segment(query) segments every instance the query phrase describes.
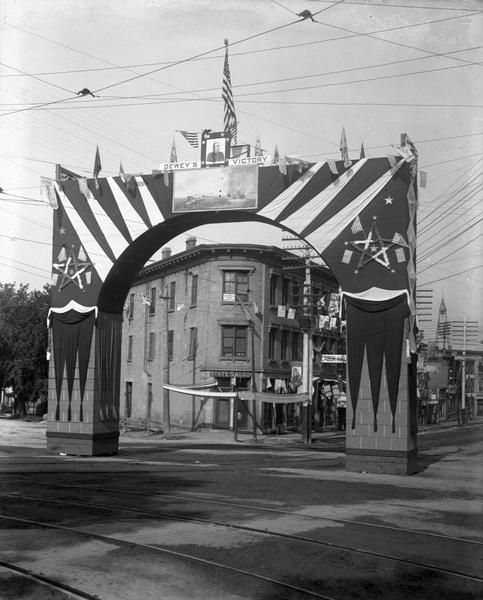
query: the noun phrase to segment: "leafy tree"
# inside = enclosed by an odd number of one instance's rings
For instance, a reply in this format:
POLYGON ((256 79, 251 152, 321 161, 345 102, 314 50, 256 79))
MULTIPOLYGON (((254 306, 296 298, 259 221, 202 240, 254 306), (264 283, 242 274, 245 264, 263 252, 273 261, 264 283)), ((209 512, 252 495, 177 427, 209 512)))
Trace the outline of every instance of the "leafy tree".
POLYGON ((12 386, 15 396, 15 413, 24 414, 26 401, 37 399, 46 400, 47 390, 48 366, 46 358, 48 343, 47 319, 50 302, 50 295, 48 285, 42 290, 29 291, 29 284, 20 284, 17 289, 15 283, 0 284, 0 389, 12 386))

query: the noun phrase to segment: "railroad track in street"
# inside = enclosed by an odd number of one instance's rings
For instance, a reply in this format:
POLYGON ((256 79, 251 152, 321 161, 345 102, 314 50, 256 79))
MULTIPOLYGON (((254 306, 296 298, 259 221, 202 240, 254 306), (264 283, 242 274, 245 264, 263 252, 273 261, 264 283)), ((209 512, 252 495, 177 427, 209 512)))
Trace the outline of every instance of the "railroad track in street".
MULTIPOLYGON (((398 565, 404 568, 409 567, 422 573, 445 577, 447 581, 451 580, 456 589, 462 586, 479 587, 483 580, 479 574, 439 566, 428 561, 411 559, 404 555, 406 545, 411 545, 410 537, 450 543, 453 550, 471 547, 480 552, 482 542, 454 537, 353 520, 335 519, 229 501, 228 497, 208 498, 193 494, 150 494, 150 501, 170 500, 180 502, 194 502, 198 508, 202 503, 248 511, 253 518, 254 513, 281 515, 293 519, 307 519, 313 522, 315 531, 309 536, 240 524, 218 519, 209 519, 182 514, 181 510, 176 511, 150 510, 113 505, 112 501, 129 496, 146 496, 146 492, 87 485, 53 484, 43 484, 36 482, 37 489, 48 487, 50 493, 81 491, 85 495, 93 492, 97 494, 110 494, 111 503, 89 501, 30 494, 0 492, 0 498, 12 501, 14 506, 36 503, 45 510, 47 506, 63 507, 63 511, 68 514, 80 510, 81 514, 78 520, 82 522, 82 511, 88 511, 90 518, 96 514, 102 524, 107 512, 109 522, 118 522, 119 517, 112 517, 121 513, 140 520, 147 519, 149 523, 166 523, 175 522, 193 524, 204 528, 206 537, 216 535, 222 529, 254 536, 259 540, 277 540, 285 544, 295 544, 295 552, 305 552, 309 546, 321 550, 320 561, 324 562, 324 552, 340 553, 343 561, 347 555, 359 556, 359 560, 384 561, 387 569, 398 565), (400 541, 401 555, 365 548, 352 544, 344 544, 323 538, 316 524, 318 520, 322 527, 327 521, 350 527, 363 528, 367 530, 389 530, 403 536, 400 541)), ((86 531, 81 528, 5 514, 0 518, 39 527, 55 529, 131 547, 142 548, 151 552, 163 553, 185 560, 195 561, 247 577, 257 578, 273 585, 284 587, 297 594, 305 594, 309 597, 337 600, 338 596, 322 594, 316 590, 286 583, 282 579, 249 569, 242 569, 229 562, 229 555, 223 556, 223 561, 210 559, 190 552, 179 552, 161 544, 147 544, 125 539, 119 535, 110 535, 86 531)), ((350 537, 352 540, 361 538, 356 529, 350 537)), ((59 510, 57 517, 62 524, 62 514, 59 510)), ((4 502, 3 511, 8 510, 4 502)))

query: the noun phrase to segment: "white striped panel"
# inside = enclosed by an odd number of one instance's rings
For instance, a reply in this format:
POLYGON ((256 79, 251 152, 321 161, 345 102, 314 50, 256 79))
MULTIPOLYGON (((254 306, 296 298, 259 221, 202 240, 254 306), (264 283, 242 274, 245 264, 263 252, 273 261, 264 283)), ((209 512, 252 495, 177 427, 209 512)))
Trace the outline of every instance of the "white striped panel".
POLYGON ((60 197, 65 210, 82 244, 94 266, 100 278, 104 281, 113 264, 110 258, 104 252, 102 248, 95 239, 86 225, 66 195, 57 182, 54 183, 55 188, 60 197))
POLYGON ((106 179, 111 189, 125 223, 131 236, 133 241, 141 234, 147 230, 146 226, 123 192, 115 181, 113 177, 107 177, 106 179))
POLYGON ((360 169, 367 162, 366 158, 360 160, 352 167, 346 171, 334 182, 324 189, 311 200, 287 218, 281 224, 299 233, 305 229, 336 196, 360 169))
POLYGON ((310 180, 326 162, 325 161, 314 164, 311 168, 298 178, 298 179, 258 213, 260 215, 275 220, 296 195, 301 191, 310 180))
POLYGON ((104 235, 115 257, 118 258, 128 245, 129 243, 110 217, 106 213, 94 196, 90 194, 87 201, 94 215, 96 220, 104 235))
POLYGON ((349 225, 354 219, 373 199, 385 186, 399 169, 404 162, 403 159, 392 168, 385 173, 347 206, 316 230, 304 238, 315 247, 320 254, 329 246, 345 227, 349 225))
POLYGON ((165 220, 160 210, 153 197, 141 176, 135 176, 135 179, 138 185, 138 187, 152 226, 154 226, 161 222, 165 220))

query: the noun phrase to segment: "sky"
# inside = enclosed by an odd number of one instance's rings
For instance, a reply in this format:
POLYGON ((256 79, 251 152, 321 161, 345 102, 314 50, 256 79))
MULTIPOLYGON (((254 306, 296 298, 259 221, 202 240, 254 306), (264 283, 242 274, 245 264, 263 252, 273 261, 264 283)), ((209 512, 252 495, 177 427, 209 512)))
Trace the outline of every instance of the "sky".
MULTIPOLYGON (((126 173, 149 173, 169 159, 174 131, 223 130, 222 75, 225 37, 229 42, 231 80, 238 123, 238 142, 255 145, 257 136, 267 154, 296 155, 310 161, 340 157, 339 142, 344 126, 351 156, 358 158, 362 142, 367 157, 386 156, 406 131, 418 149, 420 173, 426 176, 426 187, 419 189, 418 234, 418 288, 432 300, 430 321, 421 322, 427 340, 434 339, 440 301, 444 295, 448 320, 483 321, 482 218, 482 118, 483 0, 205 0, 41 0, 0 0, 0 228, 0 282, 28 283, 31 289, 39 289, 51 279, 52 210, 41 192, 40 177, 54 178, 56 163, 87 177, 92 176, 96 146, 100 149, 103 176, 118 175, 121 160, 126 173), (96 97, 76 95, 83 87, 95 92, 96 97), (296 15, 310 9, 315 21, 296 15)), ((199 228, 171 241, 173 252, 183 251, 187 236, 196 235, 199 244, 223 242, 287 245, 284 234, 274 227, 252 224, 246 226, 229 224, 199 228)))

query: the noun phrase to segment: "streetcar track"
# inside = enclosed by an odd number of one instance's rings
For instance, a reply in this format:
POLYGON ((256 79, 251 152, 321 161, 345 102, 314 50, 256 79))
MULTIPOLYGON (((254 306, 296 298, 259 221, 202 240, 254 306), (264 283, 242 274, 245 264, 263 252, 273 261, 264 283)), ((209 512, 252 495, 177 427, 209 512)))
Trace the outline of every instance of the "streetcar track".
POLYGON ((29 569, 26 569, 15 564, 0 560, 0 567, 18 574, 20 574, 27 578, 32 580, 39 584, 44 585, 52 589, 58 590, 72 594, 77 598, 81 598, 85 600, 101 600, 98 595, 93 595, 49 577, 39 573, 36 573, 29 569))
MULTIPOLYGON (((184 495, 164 494, 155 493, 150 495, 151 498, 158 497, 184 501, 188 500, 229 507, 244 509, 254 511, 271 513, 289 516, 293 516, 322 521, 327 521, 342 524, 356 525, 366 527, 406 533, 417 536, 433 537, 439 539, 464 543, 465 544, 483 545, 483 541, 472 540, 431 532, 420 531, 412 529, 371 522, 349 519, 336 518, 327 516, 321 516, 280 509, 243 504, 235 502, 228 502, 202 496, 188 492, 184 495)), ((113 492, 119 494, 125 494, 145 497, 145 493, 122 489, 87 485, 63 484, 56 481, 53 485, 61 488, 86 489, 103 492, 113 492)), ((34 485, 52 488, 52 484, 39 482, 35 482, 34 485)))
MULTIPOLYGON (((125 547, 133 547, 139 549, 146 549, 158 553, 167 554, 179 558, 196 562, 264 581, 264 582, 279 586, 322 600, 337 600, 336 598, 321 594, 315 591, 306 589, 283 581, 271 578, 261 574, 249 571, 200 557, 170 549, 162 546, 141 543, 123 539, 115 536, 98 534, 60 525, 53 524, 25 518, 0 515, 0 519, 9 520, 50 529, 69 532, 101 541, 115 543, 125 547)), ((85 599, 100 600, 95 596, 85 595, 85 599)))
MULTIPOLYGON (((49 498, 0 492, 0 497, 6 497, 39 502, 47 502, 69 506, 75 506, 121 512, 151 517, 160 518, 219 527, 257 534, 268 537, 274 537, 326 547, 336 550, 355 553, 414 566, 422 569, 426 569, 452 576, 471 580, 483 583, 483 578, 459 571, 444 568, 410 559, 355 547, 346 546, 342 544, 296 535, 218 521, 186 516, 173 513, 156 512, 137 509, 118 507, 103 504, 49 498)), ((0 515, 0 518, 15 518, 4 515, 0 515)), ((288 513, 294 515, 304 517, 305 515, 294 513, 288 513)))

